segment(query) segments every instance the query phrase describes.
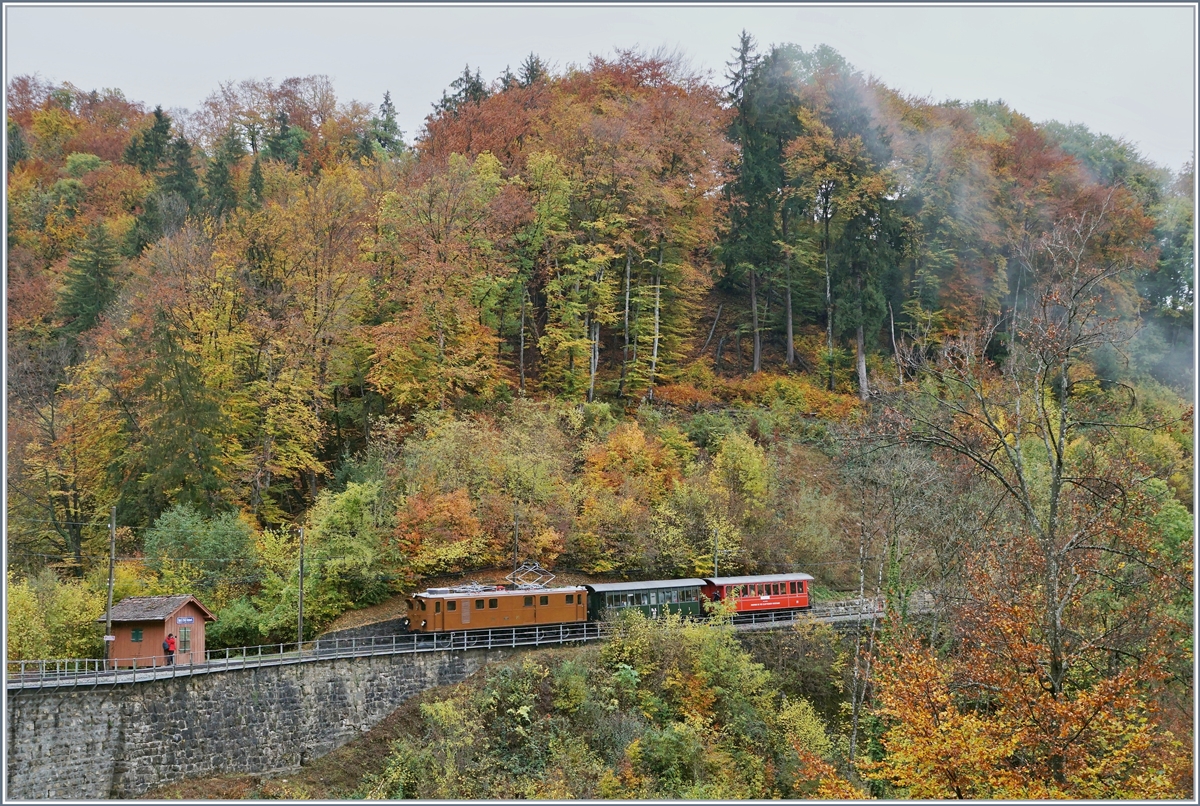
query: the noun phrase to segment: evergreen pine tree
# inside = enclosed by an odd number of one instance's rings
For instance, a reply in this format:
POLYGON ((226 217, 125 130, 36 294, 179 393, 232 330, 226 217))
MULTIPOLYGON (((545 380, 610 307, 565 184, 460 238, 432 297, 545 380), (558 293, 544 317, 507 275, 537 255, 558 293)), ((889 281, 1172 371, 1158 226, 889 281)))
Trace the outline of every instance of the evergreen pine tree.
POLYGON ((243 144, 232 126, 218 145, 217 152, 205 176, 205 191, 209 213, 218 220, 235 209, 238 204, 237 192, 233 184, 232 168, 244 154, 243 144))
POLYGON ((198 204, 200 197, 200 184, 192 160, 192 147, 184 137, 180 136, 170 143, 166 170, 158 185, 163 193, 177 195, 183 199, 188 209, 192 209, 198 204))
POLYGON ((253 161, 249 175, 248 181, 250 201, 251 206, 255 208, 261 207, 264 196, 264 180, 262 172, 260 157, 256 155, 253 161))
POLYGON ((6 127, 7 131, 7 170, 11 171, 16 164, 28 157, 28 147, 21 128, 13 121, 9 120, 6 127))
POLYGON ((404 148, 402 133, 396 121, 396 112, 390 96, 390 92, 385 92, 383 103, 379 106, 379 117, 371 119, 372 134, 376 143, 387 153, 394 156, 402 152, 404 148))
POLYGON ((535 54, 531 52, 522 64, 519 71, 519 83, 521 87, 529 87, 548 76, 548 71, 544 62, 535 54))
POLYGON ((263 154, 269 159, 281 161, 294 168, 298 165, 299 157, 303 149, 303 144, 309 134, 302 129, 290 126, 289 117, 285 112, 279 112, 275 118, 277 125, 276 130, 266 136, 264 145, 263 154))
POLYGON ((68 261, 68 269, 58 301, 58 317, 62 323, 60 331, 70 335, 77 335, 92 328, 98 321, 102 313, 116 296, 116 280, 115 271, 121 260, 116 243, 102 223, 97 223, 90 228, 84 242, 68 261))
POLYGON ((167 148, 170 141, 171 118, 159 106, 154 109, 154 121, 149 129, 134 134, 124 153, 124 161, 136 167, 144 173, 155 173, 167 154, 167 148))
POLYGON ((435 114, 447 113, 456 117, 460 108, 468 103, 479 104, 489 96, 489 91, 481 76, 481 72, 477 69, 473 76, 470 72, 469 65, 466 65, 462 75, 451 83, 450 87, 454 90, 453 94, 443 94, 443 98, 434 107, 435 114))

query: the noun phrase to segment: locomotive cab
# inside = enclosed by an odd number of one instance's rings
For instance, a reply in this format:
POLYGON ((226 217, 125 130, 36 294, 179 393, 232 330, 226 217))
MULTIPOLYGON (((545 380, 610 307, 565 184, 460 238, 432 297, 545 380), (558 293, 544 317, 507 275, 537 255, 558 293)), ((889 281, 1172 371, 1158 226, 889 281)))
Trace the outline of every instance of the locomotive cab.
POLYGON ((495 585, 472 585, 450 588, 433 588, 407 598, 409 631, 420 633, 497 628, 541 624, 575 623, 586 620, 586 590, 581 587, 546 588, 532 587, 511 588, 495 585))

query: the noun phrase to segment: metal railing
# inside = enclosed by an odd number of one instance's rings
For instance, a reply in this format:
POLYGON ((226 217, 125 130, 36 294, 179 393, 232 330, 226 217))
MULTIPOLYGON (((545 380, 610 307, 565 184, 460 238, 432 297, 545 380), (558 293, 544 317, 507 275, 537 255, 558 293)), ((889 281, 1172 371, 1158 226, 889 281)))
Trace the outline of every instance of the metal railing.
MULTIPOLYGON (((113 685, 189 676, 232 670, 340 659, 427 652, 509 648, 570 643, 603 639, 612 628, 603 621, 424 634, 420 633, 386 636, 320 638, 300 644, 284 643, 206 651, 203 662, 181 662, 179 653, 170 665, 162 655, 110 660, 46 660, 8 661, 6 665, 6 686, 8 690, 113 685)), ((731 621, 735 628, 760 629, 791 624, 801 617, 830 623, 881 618, 886 614, 882 598, 821 603, 810 609, 737 614, 731 621)))
POLYGON ((167 664, 162 656, 114 660, 35 660, 6 662, 6 687, 10 690, 123 684, 197 675, 223 671, 339 659, 427 652, 525 647, 597 640, 609 631, 605 623, 573 623, 426 634, 419 633, 381 637, 320 638, 300 644, 286 643, 205 651, 205 662, 167 664))

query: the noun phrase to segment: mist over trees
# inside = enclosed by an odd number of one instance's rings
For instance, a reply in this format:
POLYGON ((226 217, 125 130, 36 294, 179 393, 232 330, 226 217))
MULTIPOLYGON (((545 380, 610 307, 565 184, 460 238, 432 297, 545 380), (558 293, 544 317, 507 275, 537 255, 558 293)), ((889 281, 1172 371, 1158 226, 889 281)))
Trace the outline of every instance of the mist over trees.
MULTIPOLYGON (((634 649, 593 676, 568 666, 525 671, 589 702, 637 668, 621 695, 629 708, 665 696, 671 707, 639 717, 640 749, 575 758, 595 791, 631 796, 865 792, 884 797, 1187 797, 1190 791, 1193 456, 1194 166, 1155 166, 1131 144, 1076 124, 1036 123, 1000 101, 930 103, 861 74, 829 47, 761 46, 743 32, 721 77, 697 75, 679 57, 627 50, 562 69, 531 54, 493 81, 467 64, 415 133, 400 132, 390 93, 376 105, 338 99, 325 75, 225 83, 193 113, 175 114, 105 91, 17 76, 8 84, 7 572, 10 658, 98 656, 111 508, 118 518, 116 596, 195 592, 220 618, 208 634, 212 648, 294 639, 299 527, 306 527, 305 626, 314 636, 340 616, 430 581, 510 566, 515 555, 563 572, 635 579, 800 570, 814 574, 821 595, 885 593, 894 612, 886 635, 840 659, 846 703, 811 719, 795 678, 763 679, 734 693, 758 714, 786 700, 806 739, 781 722, 752 764, 789 771, 787 784, 739 777, 737 763, 681 765, 668 746, 733 753, 748 727, 709 742, 694 720, 718 718, 679 691, 716 686, 710 652, 750 663, 729 647, 673 625, 690 647, 668 682, 644 683, 654 664, 634 649), (934 596, 936 617, 910 620, 904 605, 916 591, 934 596)), ((377 791, 405 791, 401 751, 377 791)), ((509 770, 503 786, 558 792, 509 770)))

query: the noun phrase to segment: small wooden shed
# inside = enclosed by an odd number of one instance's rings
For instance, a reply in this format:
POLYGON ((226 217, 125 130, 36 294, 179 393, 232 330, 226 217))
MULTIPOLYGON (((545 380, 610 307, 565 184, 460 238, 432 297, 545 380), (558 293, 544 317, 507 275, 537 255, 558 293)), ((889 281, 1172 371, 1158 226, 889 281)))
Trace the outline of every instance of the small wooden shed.
MULTIPOLYGON (((205 662, 205 627, 207 622, 216 620, 215 616, 192 595, 182 594, 169 596, 127 597, 112 607, 112 633, 115 637, 107 656, 119 667, 137 667, 166 665, 166 657, 161 645, 169 633, 176 637, 176 650, 173 661, 178 664, 189 665, 205 662)), ((105 622, 105 617, 101 616, 98 621, 105 622)))

